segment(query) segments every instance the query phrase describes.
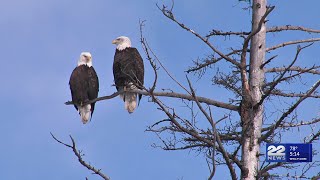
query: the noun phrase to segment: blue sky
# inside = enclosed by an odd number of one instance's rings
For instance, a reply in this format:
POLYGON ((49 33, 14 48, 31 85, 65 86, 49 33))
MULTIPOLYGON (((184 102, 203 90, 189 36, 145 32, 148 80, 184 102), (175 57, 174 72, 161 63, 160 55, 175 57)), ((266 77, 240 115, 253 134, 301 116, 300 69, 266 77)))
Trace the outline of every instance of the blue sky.
MULTIPOLYGON (((75 138, 79 149, 84 150, 85 155, 84 159, 90 162, 113 179, 182 179, 187 180, 208 178, 208 170, 203 156, 189 151, 177 152, 167 152, 151 147, 153 143, 160 143, 155 135, 144 131, 147 126, 165 117, 147 98, 143 98, 139 108, 130 116, 124 109, 124 104, 117 98, 97 103, 95 112, 91 122, 86 125, 82 124, 75 108, 62 104, 71 99, 68 83, 70 75, 82 51, 90 51, 93 56, 93 63, 100 80, 100 96, 111 94, 115 91, 113 84, 112 66, 115 46, 110 43, 116 37, 123 35, 130 37, 133 45, 139 49, 143 57, 145 57, 139 42, 139 19, 146 20, 145 34, 150 44, 164 64, 180 81, 185 82, 183 71, 192 64, 192 60, 209 54, 210 50, 197 39, 164 17, 154 4, 170 3, 172 1, 150 0, 133 1, 127 0, 118 1, 104 0, 79 1, 51 0, 2 0, 0 8, 0 46, 3 65, 0 72, 2 88, 0 90, 2 122, 0 129, 0 158, 1 164, 0 173, 2 179, 45 179, 49 180, 68 179, 100 179, 81 166, 70 150, 55 142, 50 135, 50 131, 60 139, 68 143, 70 134, 75 138)), ((211 28, 240 31, 248 31, 250 23, 250 12, 241 10, 248 5, 235 0, 221 1, 182 1, 176 0, 175 8, 176 17, 201 34, 206 34, 211 28)), ((301 25, 320 30, 319 20, 320 14, 318 9, 320 2, 316 0, 311 0, 306 3, 296 0, 291 0, 289 7, 287 1, 268 1, 277 7, 269 17, 270 25, 301 25)), ((209 96, 217 100, 228 100, 221 89, 210 89, 207 79, 201 79, 194 84, 200 94, 209 96)), ((319 43, 302 53, 303 65, 319 64, 319 43)), ((268 43, 273 45, 286 40, 293 40, 313 36, 291 33, 269 36, 268 43)), ((175 89, 179 92, 183 92, 160 70, 161 74, 158 87, 175 89)), ((306 114, 303 118, 310 118, 312 114, 320 113, 319 102, 313 101, 305 105, 306 114)), ((147 87, 151 85, 153 75, 150 67, 145 60, 147 87)), ((283 51, 282 59, 293 58, 293 47, 283 51)), ((224 50, 228 47, 224 40, 217 40, 216 46, 224 50)), ((216 177, 225 177, 225 169, 221 168, 216 177)), ((236 46, 240 47, 242 42, 230 41, 236 46)), ((320 77, 316 77, 309 82, 314 82, 320 77)), ((172 99, 167 102, 175 103, 172 99)), ((219 115, 219 108, 215 110, 219 115)))

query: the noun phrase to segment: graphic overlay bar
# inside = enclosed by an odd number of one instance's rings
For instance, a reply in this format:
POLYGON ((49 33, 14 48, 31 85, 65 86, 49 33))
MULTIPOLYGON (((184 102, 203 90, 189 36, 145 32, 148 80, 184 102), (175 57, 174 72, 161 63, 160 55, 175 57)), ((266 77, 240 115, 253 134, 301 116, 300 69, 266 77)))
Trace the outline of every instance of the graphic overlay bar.
POLYGON ((269 162, 312 162, 312 144, 296 143, 267 143, 266 148, 266 161, 269 162))

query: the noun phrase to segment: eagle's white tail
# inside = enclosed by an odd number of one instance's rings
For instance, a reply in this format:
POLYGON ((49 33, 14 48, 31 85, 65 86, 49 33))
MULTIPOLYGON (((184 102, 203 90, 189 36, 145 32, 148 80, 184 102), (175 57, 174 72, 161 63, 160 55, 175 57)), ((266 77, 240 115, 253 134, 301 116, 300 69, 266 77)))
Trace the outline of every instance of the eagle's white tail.
POLYGON ((136 93, 126 92, 124 96, 125 96, 125 108, 129 113, 133 113, 133 112, 135 109, 137 105, 137 95, 136 93))
POLYGON ((91 116, 91 106, 89 103, 88 105, 82 106, 78 106, 79 113, 81 117, 81 119, 83 123, 84 124, 85 124, 90 120, 91 116))

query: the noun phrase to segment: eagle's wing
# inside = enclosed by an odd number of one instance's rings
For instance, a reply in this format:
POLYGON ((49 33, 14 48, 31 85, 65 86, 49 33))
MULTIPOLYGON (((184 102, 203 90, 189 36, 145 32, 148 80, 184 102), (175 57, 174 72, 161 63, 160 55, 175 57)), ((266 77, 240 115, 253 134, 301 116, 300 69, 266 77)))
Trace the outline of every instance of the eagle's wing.
MULTIPOLYGON (((77 67, 73 70, 73 71, 70 77, 69 83, 72 97, 72 101, 77 104, 80 104, 88 100, 89 100, 88 93, 87 95, 88 89, 88 78, 87 74, 88 70, 88 67, 84 65, 82 65, 77 67)), ((78 110, 77 106, 75 104, 75 108, 78 110)))
MULTIPOLYGON (((94 68, 92 67, 91 66, 88 70, 88 91, 87 91, 89 99, 90 100, 94 99, 98 97, 99 86, 99 82, 98 77, 94 68)), ((94 110, 95 103, 92 103, 91 106, 91 116, 94 110)))
POLYGON ((139 86, 143 86, 144 84, 144 65, 143 60, 141 56, 136 48, 132 48, 131 53, 131 54, 134 64, 133 64, 137 83, 139 86))

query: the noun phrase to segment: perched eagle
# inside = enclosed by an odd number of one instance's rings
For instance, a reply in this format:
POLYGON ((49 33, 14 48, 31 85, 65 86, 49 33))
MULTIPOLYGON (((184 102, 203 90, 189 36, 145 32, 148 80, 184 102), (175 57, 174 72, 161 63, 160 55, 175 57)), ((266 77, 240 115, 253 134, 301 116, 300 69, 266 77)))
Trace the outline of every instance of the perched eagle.
MULTIPOLYGON (((131 42, 129 38, 124 36, 121 36, 112 41, 112 43, 117 45, 114 58, 113 67, 114 80, 116 87, 118 91, 131 89, 142 89, 144 82, 144 67, 143 60, 140 55, 136 48, 131 47, 131 42)), ((120 98, 124 100, 125 104, 125 108, 130 114, 134 111, 137 105, 137 93, 126 92, 122 94, 121 93, 120 98)), ((139 98, 139 102, 142 95, 140 93, 139 98)))
POLYGON ((83 106, 84 103, 90 100, 97 98, 99 89, 99 86, 98 77, 92 65, 92 57, 90 53, 88 52, 82 52, 78 61, 78 65, 77 66, 73 71, 71 75, 69 83, 72 97, 72 102, 76 104, 74 106, 79 112, 80 117, 81 115, 81 119, 84 124, 91 120, 91 117, 94 111, 94 109, 95 103, 88 104, 83 106))

